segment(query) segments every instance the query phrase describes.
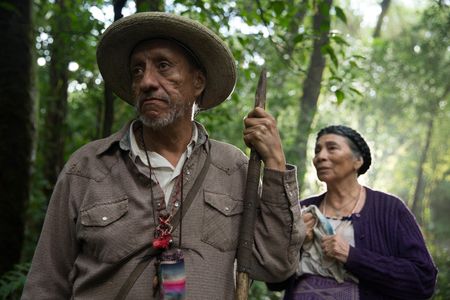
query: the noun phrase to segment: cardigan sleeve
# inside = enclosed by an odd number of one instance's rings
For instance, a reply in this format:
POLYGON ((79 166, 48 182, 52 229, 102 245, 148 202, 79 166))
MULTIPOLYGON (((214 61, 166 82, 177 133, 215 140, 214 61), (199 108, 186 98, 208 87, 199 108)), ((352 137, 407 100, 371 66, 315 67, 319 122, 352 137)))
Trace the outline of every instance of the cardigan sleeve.
POLYGON ((393 230, 396 237, 396 245, 394 245, 397 250, 393 255, 381 254, 367 249, 351 247, 348 259, 344 267, 360 279, 360 284, 387 296, 402 299, 426 299, 431 297, 434 291, 436 282, 437 270, 426 247, 423 237, 413 215, 403 203, 395 216, 396 220, 393 230))

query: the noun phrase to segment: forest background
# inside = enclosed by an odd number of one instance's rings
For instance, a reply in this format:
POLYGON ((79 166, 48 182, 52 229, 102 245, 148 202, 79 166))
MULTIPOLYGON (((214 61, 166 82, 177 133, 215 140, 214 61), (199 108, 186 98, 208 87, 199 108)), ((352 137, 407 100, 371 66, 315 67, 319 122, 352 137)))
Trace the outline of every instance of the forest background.
MULTIPOLYGON (((198 115, 197 119, 203 122, 212 137, 234 144, 249 153, 242 140, 243 116, 252 109, 256 84, 262 65, 268 70, 268 109, 277 119, 288 161, 298 166, 298 180, 302 197, 323 192, 325 187, 317 180, 311 161, 316 131, 329 124, 344 124, 355 128, 365 136, 373 151, 373 164, 368 173, 360 178, 362 184, 398 195, 408 204, 420 224, 430 250, 439 269, 438 286, 434 299, 450 299, 450 106, 449 102, 450 82, 450 1, 446 0, 256 0, 252 1, 184 0, 117 0, 111 1, 89 0, 0 0, 1 45, 0 50, 0 169, 0 299, 19 299, 53 187, 59 172, 71 153, 87 142, 106 136, 118 129, 136 114, 133 109, 115 96, 103 82, 96 65, 95 50, 100 34, 115 20, 138 11, 166 11, 191 17, 219 32, 229 45, 235 55, 239 76, 236 88, 230 99, 219 107, 198 115)), ((262 282, 255 282, 251 290, 250 299, 280 299, 281 294, 268 292, 262 282)))

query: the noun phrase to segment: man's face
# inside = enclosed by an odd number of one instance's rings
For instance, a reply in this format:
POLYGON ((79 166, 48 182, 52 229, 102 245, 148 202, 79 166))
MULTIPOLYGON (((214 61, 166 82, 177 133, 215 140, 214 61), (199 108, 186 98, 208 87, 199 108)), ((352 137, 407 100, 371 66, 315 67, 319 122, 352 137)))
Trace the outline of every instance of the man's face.
POLYGON ((192 120, 192 113, 193 105, 198 96, 202 93, 205 85, 205 78, 202 72, 195 68, 189 61, 183 49, 175 43, 171 41, 160 39, 141 42, 133 51, 130 58, 130 71, 132 82, 132 91, 136 109, 145 126, 155 129, 159 129, 173 124, 177 121, 187 119, 192 120))

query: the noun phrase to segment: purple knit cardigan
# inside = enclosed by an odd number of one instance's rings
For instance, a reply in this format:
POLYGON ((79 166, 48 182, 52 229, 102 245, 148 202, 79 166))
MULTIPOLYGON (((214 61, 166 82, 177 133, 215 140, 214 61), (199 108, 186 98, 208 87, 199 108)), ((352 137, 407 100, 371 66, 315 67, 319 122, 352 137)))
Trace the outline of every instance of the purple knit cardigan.
MULTIPOLYGON (((353 215, 353 222, 355 241, 355 247, 351 247, 348 259, 344 267, 359 279, 359 291, 361 300, 368 299, 427 299, 431 297, 435 289, 437 270, 427 249, 419 227, 413 215, 403 201, 396 197, 379 191, 375 191, 366 187, 366 203, 360 212, 353 215)), ((312 204, 319 206, 325 194, 302 200, 302 206, 308 206, 312 204)))
MULTIPOLYGON (((437 270, 427 249, 420 229, 413 215, 405 204, 397 197, 381 192, 372 190, 366 187, 366 203, 361 211, 353 215, 353 226, 355 234, 355 247, 350 247, 350 252, 344 267, 359 279, 359 294, 361 300, 370 299, 429 299, 433 294, 436 282, 437 270)), ((302 207, 314 204, 318 207, 325 194, 301 200, 302 207)), ((267 284, 270 290, 278 290, 294 283, 292 277, 284 283, 267 284)), ((288 295, 284 299, 290 299, 288 295)))

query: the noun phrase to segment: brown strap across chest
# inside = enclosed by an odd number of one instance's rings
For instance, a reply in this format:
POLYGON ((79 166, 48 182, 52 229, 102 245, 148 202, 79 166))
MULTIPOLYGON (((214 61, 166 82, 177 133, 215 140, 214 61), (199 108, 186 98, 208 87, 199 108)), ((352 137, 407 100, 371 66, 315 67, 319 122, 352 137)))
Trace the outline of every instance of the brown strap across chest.
MULTIPOLYGON (((207 156, 203 166, 192 187, 189 191, 186 197, 183 201, 183 205, 175 214, 172 220, 172 224, 174 229, 177 227, 181 220, 185 215, 193 201, 205 178, 209 168, 211 161, 211 147, 209 147, 209 151, 207 152, 207 156)), ((121 287, 117 295, 113 300, 124 300, 133 286, 136 281, 148 265, 152 259, 154 257, 162 252, 162 250, 151 247, 144 256, 139 262, 130 274, 121 287)), ((141 250, 148 249, 146 248, 142 248, 141 250)))

